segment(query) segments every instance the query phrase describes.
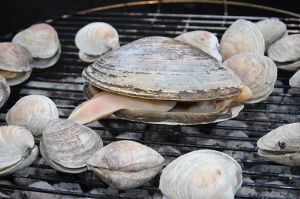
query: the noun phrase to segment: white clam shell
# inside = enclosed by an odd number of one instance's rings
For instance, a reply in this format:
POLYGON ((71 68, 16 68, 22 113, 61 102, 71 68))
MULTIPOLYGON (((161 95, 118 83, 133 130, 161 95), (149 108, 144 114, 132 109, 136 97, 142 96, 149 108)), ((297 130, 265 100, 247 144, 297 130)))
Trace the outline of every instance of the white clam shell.
POLYGON ((94 22, 85 26, 78 31, 75 37, 75 43, 77 47, 80 51, 79 54, 80 58, 84 61, 90 62, 95 61, 98 57, 99 56, 111 50, 115 49, 119 47, 119 37, 118 33, 115 28, 108 24, 103 22, 94 22))
POLYGON ((99 135, 91 129, 75 122, 70 121, 66 120, 59 119, 57 120, 53 120, 45 127, 41 141, 40 146, 41 153, 44 158, 53 168, 62 172, 73 173, 78 173, 83 172, 87 170, 87 159, 98 150, 102 148, 103 144, 101 139, 99 135))
POLYGON ((9 86, 5 78, 4 78, 0 76, 0 108, 5 104, 8 99, 10 95, 10 93, 11 91, 9 86))
POLYGON ((270 95, 274 88, 275 83, 277 78, 277 68, 274 62, 269 58, 265 56, 257 54, 251 53, 241 53, 231 57, 224 62, 224 65, 228 67, 234 71, 241 79, 245 84, 247 86, 251 89, 252 93, 252 98, 246 102, 250 103, 256 103, 265 99, 270 95))
POLYGON ((209 150, 200 150, 191 152, 179 157, 169 164, 163 171, 160 180, 159 188, 168 199, 219 199, 233 199, 235 194, 241 186, 242 182, 242 171, 240 165, 231 157, 226 154, 217 151, 209 150))
POLYGON ((226 31, 223 35, 221 40, 220 43, 220 51, 223 58, 225 60, 232 56, 240 53, 251 52, 258 54, 263 55, 265 50, 265 44, 264 39, 262 34, 256 25, 249 21, 242 19, 238 19, 240 20, 235 21, 226 31))
POLYGON ((45 127, 51 120, 58 119, 59 115, 58 110, 54 102, 49 98, 45 96, 39 95, 30 95, 23 97, 17 101, 15 105, 9 110, 6 116, 6 123, 16 125, 23 126, 32 132, 34 136, 41 136, 42 132, 45 127))
POLYGON ((106 146, 99 150, 93 155, 88 159, 88 165, 89 169, 93 171, 106 183, 110 186, 115 188, 122 189, 126 189, 138 187, 153 178, 161 169, 163 165, 164 158, 158 153, 154 150, 146 146, 133 141, 117 141, 106 146))
POLYGON ((23 168, 28 166, 37 158, 38 152, 37 146, 35 145, 33 137, 29 131, 21 127, 10 125, 8 126, 4 126, 0 127, 0 175, 7 175, 22 169, 23 168))
POLYGON ((289 84, 291 87, 295 87, 300 88, 300 70, 299 70, 290 78, 289 83, 289 84))
POLYGON ((216 59, 221 62, 222 61, 222 57, 219 52, 218 47, 219 49, 219 44, 218 39, 214 34, 207 31, 203 31, 199 30, 201 31, 193 31, 184 33, 176 37, 175 38, 175 39, 186 43, 201 49, 216 59))

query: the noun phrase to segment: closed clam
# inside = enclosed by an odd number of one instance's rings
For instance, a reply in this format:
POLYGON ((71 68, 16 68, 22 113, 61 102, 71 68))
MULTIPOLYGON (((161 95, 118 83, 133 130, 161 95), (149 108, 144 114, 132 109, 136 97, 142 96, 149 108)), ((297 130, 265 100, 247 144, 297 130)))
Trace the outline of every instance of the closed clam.
POLYGON ((7 125, 9 126, 4 126, 0 127, 0 176, 7 175, 13 173, 22 169, 28 166, 35 161, 38 155, 38 148, 35 144, 34 139, 31 132, 21 127, 12 125, 7 125))
POLYGON ((175 39, 186 43, 196 47, 199 48, 218 60, 218 61, 222 62, 222 58, 219 51, 219 43, 218 39, 214 34, 207 31, 203 31, 199 30, 200 31, 193 31, 184 33, 176 37, 175 38, 175 39))
POLYGON ((10 95, 11 90, 10 89, 9 85, 7 83, 6 79, 0 76, 0 108, 5 104, 8 99, 10 95))
POLYGON ((14 43, 23 46, 29 50, 32 55, 33 59, 33 68, 47 68, 53 66, 59 59, 61 51, 61 47, 57 32, 53 27, 45 23, 35 24, 24 30, 15 35, 12 41, 14 43))
POLYGON ((298 71, 296 70, 300 68, 300 34, 292 34, 294 35, 289 35, 282 38, 271 45, 268 50, 268 57, 270 57, 276 64, 280 69, 291 71, 298 71))
POLYGON ((197 198, 206 199, 233 199, 236 192, 240 189, 242 182, 242 171, 240 165, 231 157, 224 153, 211 150, 197 150, 199 151, 194 151, 181 156, 170 163, 161 173, 159 188, 167 199, 199 199, 197 198))
POLYGON ((32 61, 32 57, 29 51, 25 48, 21 46, 8 42, 2 42, 4 43, 0 43, 0 76, 4 77, 9 85, 15 85, 19 84, 23 82, 29 78, 32 71, 32 66, 31 68, 32 61))
POLYGON ((102 140, 98 134, 91 129, 80 124, 75 122, 59 119, 50 121, 44 129, 42 138, 40 144, 40 150, 43 157, 47 162, 50 166, 59 171, 69 173, 78 173, 83 172, 87 170, 87 159, 98 150, 103 146, 102 140))
POLYGON ((292 124, 287 124, 279 127, 273 130, 258 140, 257 145, 259 147, 258 154, 271 160, 278 163, 290 166, 300 166, 300 135, 299 131, 300 127, 300 123, 290 123, 292 124))
POLYGON ((59 115, 58 110, 55 104, 52 100, 45 96, 39 95, 30 95, 23 97, 17 101, 15 105, 9 110, 6 116, 6 123, 25 127, 32 132, 34 136, 41 136, 44 128, 51 120, 58 119, 59 115))
POLYGON ((118 33, 115 28, 108 24, 103 22, 94 22, 89 24, 88 24, 82 28, 78 31, 75 37, 75 43, 77 47, 78 49, 79 47, 79 55, 80 59, 86 62, 92 62, 94 61, 102 55, 111 50, 115 49, 119 47, 119 37, 118 33))
POLYGON ((263 55, 265 50, 265 44, 264 39, 262 34, 256 25, 249 21, 242 19, 238 19, 240 20, 235 21, 226 31, 223 35, 221 40, 220 43, 220 51, 223 58, 225 60, 234 55, 241 53, 250 52, 258 54, 263 55))
POLYGON ((146 146, 133 141, 117 141, 106 146, 99 150, 93 155, 88 159, 88 168, 94 172, 106 183, 110 186, 119 189, 126 189, 135 188, 143 184, 151 179, 161 170, 163 166, 164 158, 158 153, 154 150, 146 146))
POLYGON ((275 83, 277 78, 277 68, 274 62, 269 58, 265 56, 252 53, 240 53, 242 54, 235 55, 231 57, 224 62, 224 65, 228 67, 234 71, 251 90, 252 92, 252 97, 246 102, 251 103, 255 103, 261 101, 265 99, 270 95, 274 88, 275 83))

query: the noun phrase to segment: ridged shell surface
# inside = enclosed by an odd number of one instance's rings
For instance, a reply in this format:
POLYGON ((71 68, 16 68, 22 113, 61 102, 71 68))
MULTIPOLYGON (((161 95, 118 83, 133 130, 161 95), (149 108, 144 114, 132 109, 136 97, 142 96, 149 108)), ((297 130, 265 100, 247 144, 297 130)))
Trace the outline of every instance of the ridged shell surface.
POLYGON ((41 136, 44 128, 51 120, 58 119, 59 115, 58 110, 54 102, 49 98, 45 96, 39 95, 30 95, 23 97, 17 101, 15 105, 9 110, 6 116, 6 123, 25 127, 32 132, 34 136, 41 136))
POLYGON ((223 35, 221 40, 220 43, 220 51, 223 58, 225 60, 234 55, 241 53, 250 52, 258 54, 263 55, 265 50, 265 44, 264 39, 262 34, 256 25, 249 21, 242 19, 238 19, 240 20, 235 21, 226 31, 223 35))
POLYGON ((238 163, 232 158, 226 154, 217 151, 209 150, 197 150, 199 151, 194 151, 181 156, 173 161, 164 169, 160 178, 160 183, 159 188, 168 199, 218 199, 234 199, 234 196, 241 186, 242 182, 242 170, 238 163))
POLYGON ((9 86, 6 80, 4 80, 6 79, 0 76, 0 108, 5 104, 8 99, 10 95, 10 93, 11 91, 9 86))
POLYGON ((90 83, 95 86, 104 90, 130 96, 143 98, 167 100, 188 101, 206 100, 226 98, 237 95, 242 90, 242 83, 239 77, 231 70, 224 66, 201 50, 195 47, 173 39, 158 36, 156 37, 148 37, 140 39, 123 46, 116 50, 106 54, 84 70, 83 77, 90 83))

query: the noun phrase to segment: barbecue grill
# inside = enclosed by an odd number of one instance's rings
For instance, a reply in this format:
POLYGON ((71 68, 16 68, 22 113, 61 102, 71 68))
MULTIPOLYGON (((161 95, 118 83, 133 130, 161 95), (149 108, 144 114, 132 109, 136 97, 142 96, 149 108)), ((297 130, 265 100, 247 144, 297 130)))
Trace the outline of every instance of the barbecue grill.
MULTIPOLYGON (((241 190, 237 193, 236 198, 275 199, 300 198, 300 174, 299 169, 276 164, 258 156, 256 143, 257 139, 276 127, 285 124, 300 121, 300 90, 289 88, 288 81, 292 73, 279 70, 278 77, 274 91, 267 100, 253 105, 246 105, 237 118, 216 124, 193 126, 174 126, 145 124, 126 121, 111 117, 102 120, 89 125, 93 129, 101 136, 105 144, 118 140, 132 139, 158 150, 165 158, 169 162, 182 154, 199 149, 212 149, 225 152, 235 157, 242 167, 244 180, 241 190)), ((78 50, 75 46, 74 39, 76 32, 82 27, 90 22, 99 21, 107 22, 115 27, 119 31, 121 45, 146 36, 160 35, 170 37, 174 37, 184 32, 201 29, 215 33, 219 39, 228 26, 241 17, 254 22, 267 18, 264 16, 239 16, 233 16, 228 13, 230 6, 235 6, 235 9, 241 8, 251 13, 263 9, 267 16, 279 17, 283 22, 287 24, 289 33, 300 33, 300 15, 290 12, 265 6, 227 1, 194 1, 204 5, 220 9, 219 13, 189 14, 179 11, 183 4, 173 0, 167 1, 135 1, 103 6, 88 10, 47 20, 47 22, 57 29, 62 46, 62 54, 60 60, 54 67, 44 70, 34 70, 29 80, 23 84, 12 88, 12 93, 8 102, 1 110, 0 117, 1 124, 5 124, 5 115, 7 111, 20 97, 30 94, 43 94, 55 101, 60 111, 60 118, 66 118, 75 107, 86 99, 82 90, 85 82, 81 76, 81 72, 88 64, 80 61, 78 57, 78 50)), ((119 191, 111 189, 90 172, 74 175, 57 172, 40 159, 26 169, 9 176, 0 178, 0 191, 12 197, 25 197, 29 198, 35 196, 29 194, 51 194, 49 195, 40 195, 41 199, 52 196, 75 198, 79 197, 100 198, 120 198, 124 199, 141 198, 162 198, 158 186, 159 175, 148 183, 134 190, 126 191, 119 191), (44 181, 52 185, 62 183, 70 183, 79 185, 81 190, 36 188, 27 185, 36 181, 44 181)), ((0 41, 10 41, 15 33, 0 37, 0 41)), ((181 9, 192 9, 199 4, 184 4, 186 7, 181 9)))

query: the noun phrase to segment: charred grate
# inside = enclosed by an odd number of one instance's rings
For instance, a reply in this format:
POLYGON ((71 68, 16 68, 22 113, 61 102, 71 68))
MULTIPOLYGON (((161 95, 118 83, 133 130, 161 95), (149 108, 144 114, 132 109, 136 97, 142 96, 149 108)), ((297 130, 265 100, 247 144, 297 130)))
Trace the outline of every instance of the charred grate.
MULTIPOLYGON (((284 124, 299 121, 300 117, 300 90, 289 88, 288 81, 292 73, 280 71, 274 91, 266 101, 253 105, 247 105, 237 118, 216 124, 186 127, 153 125, 130 122, 112 118, 108 118, 90 125, 102 138, 105 144, 122 139, 131 139, 147 145, 159 151, 168 162, 182 154, 196 149, 212 149, 225 152, 235 157, 242 166, 244 179, 242 189, 237 193, 236 198, 273 199, 300 198, 300 174, 299 169, 280 165, 258 157, 256 143, 257 139, 274 128, 284 124)), ((12 88, 13 92, 6 106, 1 110, 0 117, 1 124, 5 124, 5 113, 20 97, 30 94, 44 94, 55 101, 60 110, 60 117, 66 118, 76 105, 86 99, 82 91, 84 81, 80 73, 88 64, 81 62, 78 57, 78 51, 74 44, 75 33, 83 26, 94 21, 103 21, 111 24, 119 31, 121 45, 139 38, 158 35, 170 37, 175 37, 183 32, 202 29, 215 33, 219 39, 226 28, 234 21, 239 18, 243 18, 253 21, 264 19, 264 17, 249 17, 209 15, 154 13, 95 12, 82 15, 78 14, 66 16, 47 21, 57 29, 62 46, 62 55, 59 62, 52 68, 45 70, 34 70, 29 81, 22 85, 12 88)), ((12 197, 27 195, 31 193, 45 193, 54 194, 71 198, 78 197, 101 198, 121 198, 125 199, 138 198, 162 198, 158 189, 158 176, 149 183, 133 191, 115 191, 110 189, 90 172, 73 175, 60 173, 49 167, 42 160, 38 161, 25 170, 10 176, 0 178, 0 192, 9 194, 13 193, 12 197), (60 183, 77 183, 82 190, 52 189, 28 187, 33 181, 45 181, 52 185, 60 183), (12 184, 3 181, 8 179, 12 184)), ((295 18, 281 18, 288 26, 289 33, 300 33, 300 20, 295 18)), ((1 41, 9 41, 11 36, 1 38, 1 41)))

